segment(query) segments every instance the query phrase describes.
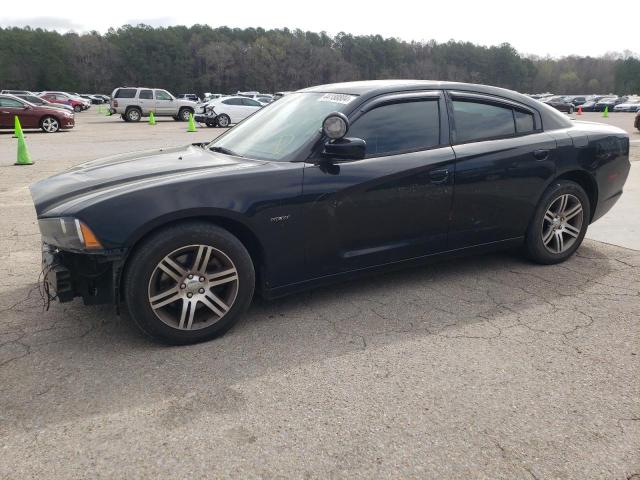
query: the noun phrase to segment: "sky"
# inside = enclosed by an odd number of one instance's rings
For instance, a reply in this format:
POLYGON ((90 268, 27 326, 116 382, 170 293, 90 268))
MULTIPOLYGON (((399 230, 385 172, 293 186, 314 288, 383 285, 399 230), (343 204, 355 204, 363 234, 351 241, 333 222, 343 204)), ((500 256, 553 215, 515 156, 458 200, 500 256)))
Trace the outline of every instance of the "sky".
POLYGON ((597 56, 610 52, 630 51, 640 54, 640 41, 637 34, 640 17, 640 0, 609 0, 605 3, 591 0, 538 0, 534 2, 486 0, 413 1, 401 0, 374 1, 344 0, 340 2, 297 0, 237 0, 233 2, 218 2, 203 0, 190 0, 184 4, 142 1, 111 0, 107 2, 67 0, 51 8, 50 1, 30 0, 28 9, 18 2, 5 2, 0 13, 0 26, 32 26, 65 32, 70 31, 81 32, 96 30, 103 33, 111 27, 143 23, 155 26, 206 24, 213 26, 279 28, 299 29, 334 34, 342 31, 359 35, 378 34, 405 40, 446 42, 451 39, 486 45, 495 45, 508 42, 523 54, 558 57, 572 54, 597 56))

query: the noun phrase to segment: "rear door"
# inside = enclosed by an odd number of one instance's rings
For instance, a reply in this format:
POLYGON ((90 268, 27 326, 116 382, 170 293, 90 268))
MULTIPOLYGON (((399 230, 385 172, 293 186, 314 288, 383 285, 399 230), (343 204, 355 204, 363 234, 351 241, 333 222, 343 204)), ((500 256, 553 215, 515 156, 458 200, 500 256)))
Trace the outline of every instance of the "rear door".
POLYGON ((448 142, 449 134, 445 104, 442 91, 388 95, 370 101, 356 113, 347 136, 365 139, 367 147, 366 159, 356 161, 324 161, 306 165, 304 176, 304 197, 310 205, 305 214, 307 264, 311 275, 318 276, 359 269, 431 254, 445 250, 453 189, 454 153, 448 142))
POLYGON ((520 237, 524 235, 539 198, 548 182, 555 173, 556 141, 548 134, 543 132, 539 113, 527 106, 497 97, 465 92, 449 92, 449 103, 452 128, 452 145, 456 156, 455 173, 455 187, 449 241, 449 249, 462 248, 520 237))
POLYGON ((156 101, 154 97, 152 89, 140 89, 138 93, 138 103, 141 108, 144 115, 147 115, 151 112, 156 112, 156 101))

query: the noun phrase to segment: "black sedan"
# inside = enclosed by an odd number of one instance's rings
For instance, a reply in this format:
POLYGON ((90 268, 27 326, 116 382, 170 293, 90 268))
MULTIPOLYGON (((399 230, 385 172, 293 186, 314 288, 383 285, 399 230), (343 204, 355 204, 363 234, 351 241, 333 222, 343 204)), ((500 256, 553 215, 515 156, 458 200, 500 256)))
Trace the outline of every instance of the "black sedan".
POLYGON ((425 81, 377 81, 324 85, 289 94, 208 143, 131 154, 91 161, 31 186, 43 243, 45 289, 62 302, 81 296, 86 304, 126 302, 132 317, 144 333, 162 341, 183 344, 211 338, 228 330, 247 308, 255 292, 270 298, 385 269, 421 264, 440 257, 523 246, 530 260, 549 265, 567 260, 581 244, 589 224, 604 215, 620 197, 630 168, 628 134, 614 126, 572 121, 546 105, 511 91, 481 85, 425 81))
POLYGON ((542 100, 544 101, 542 102, 560 111, 572 114, 576 108, 574 104, 564 98, 566 97, 559 96, 555 96, 550 98, 542 100))

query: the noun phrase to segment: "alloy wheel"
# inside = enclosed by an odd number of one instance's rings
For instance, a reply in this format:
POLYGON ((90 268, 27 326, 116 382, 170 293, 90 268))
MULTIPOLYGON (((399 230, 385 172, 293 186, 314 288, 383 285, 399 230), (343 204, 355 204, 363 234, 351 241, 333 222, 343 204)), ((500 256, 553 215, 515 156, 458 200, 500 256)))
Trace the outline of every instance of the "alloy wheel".
POLYGON ((168 326, 181 330, 195 330, 205 328, 221 320, 229 311, 235 302, 238 291, 239 281, 237 270, 231 259, 223 252, 211 246, 205 245, 190 245, 178 249, 165 256, 157 265, 151 275, 148 287, 148 299, 150 307, 158 318, 168 326))
POLYGON ((225 115, 221 115, 218 119, 218 125, 221 127, 228 127, 230 123, 229 117, 228 117, 225 115))
POLYGON ((51 117, 46 117, 42 122, 42 126, 44 130, 48 133, 53 133, 57 131, 59 127, 58 121, 55 119, 51 117))
POLYGON ((581 201, 575 196, 571 194, 563 194, 551 202, 543 218, 542 233, 542 240, 546 249, 552 253, 559 254, 569 250, 577 240, 581 233, 584 220, 583 207, 581 201))

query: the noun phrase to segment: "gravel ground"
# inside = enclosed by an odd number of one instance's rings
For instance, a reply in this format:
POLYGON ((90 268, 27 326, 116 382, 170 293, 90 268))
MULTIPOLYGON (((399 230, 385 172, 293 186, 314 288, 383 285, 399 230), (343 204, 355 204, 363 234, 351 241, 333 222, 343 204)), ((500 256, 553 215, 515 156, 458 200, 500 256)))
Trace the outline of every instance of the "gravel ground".
POLYGON ((169 348, 150 343, 135 330, 126 314, 118 318, 109 307, 84 307, 80 301, 53 305, 45 314, 35 281, 39 271, 39 236, 27 184, 82 161, 118 152, 204 141, 220 132, 213 128, 188 134, 184 123, 161 121, 154 127, 101 117, 91 111, 79 115, 76 130, 51 136, 28 131, 27 141, 36 166, 12 167, 16 145, 9 134, 0 134, 0 269, 4 273, 0 288, 0 478, 306 478, 640 479, 640 251, 587 240, 572 260, 551 268, 533 265, 510 253, 467 258, 324 288, 272 302, 256 301, 244 320, 221 339, 191 347, 169 348))

